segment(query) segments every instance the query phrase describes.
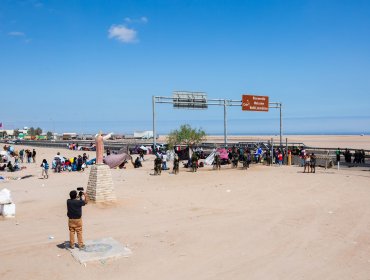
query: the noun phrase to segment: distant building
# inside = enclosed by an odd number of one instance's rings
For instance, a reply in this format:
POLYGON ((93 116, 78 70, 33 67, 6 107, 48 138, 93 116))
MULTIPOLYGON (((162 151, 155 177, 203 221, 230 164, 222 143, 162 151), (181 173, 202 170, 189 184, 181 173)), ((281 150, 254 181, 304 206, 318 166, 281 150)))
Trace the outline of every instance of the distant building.
POLYGON ((11 139, 15 138, 14 137, 14 130, 9 130, 1 129, 0 132, 0 138, 11 139))
POLYGON ((148 139, 153 138, 153 131, 137 131, 135 132, 134 133, 134 138, 144 139, 148 139))
POLYGON ((64 140, 73 140, 77 139, 77 133, 63 133, 62 138, 64 140))

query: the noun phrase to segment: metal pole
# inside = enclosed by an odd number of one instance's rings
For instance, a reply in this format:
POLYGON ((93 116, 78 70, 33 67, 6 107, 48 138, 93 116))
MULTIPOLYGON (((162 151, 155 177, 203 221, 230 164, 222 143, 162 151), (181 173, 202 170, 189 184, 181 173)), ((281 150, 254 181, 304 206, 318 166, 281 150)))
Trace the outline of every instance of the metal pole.
POLYGON ((286 147, 284 159, 285 161, 285 165, 288 165, 288 138, 286 138, 286 146, 285 144, 286 147))
POLYGON ((279 105, 280 111, 280 149, 282 149, 282 103, 279 103, 280 107, 279 105))
POLYGON ((271 163, 273 163, 274 155, 274 147, 273 138, 271 138, 271 152, 270 150, 271 163))
POLYGON ((226 148, 227 142, 227 109, 226 100, 224 100, 224 142, 226 148))
POLYGON ((152 96, 152 105, 153 121, 153 151, 155 151, 156 147, 156 116, 155 107, 156 97, 154 96, 152 96))

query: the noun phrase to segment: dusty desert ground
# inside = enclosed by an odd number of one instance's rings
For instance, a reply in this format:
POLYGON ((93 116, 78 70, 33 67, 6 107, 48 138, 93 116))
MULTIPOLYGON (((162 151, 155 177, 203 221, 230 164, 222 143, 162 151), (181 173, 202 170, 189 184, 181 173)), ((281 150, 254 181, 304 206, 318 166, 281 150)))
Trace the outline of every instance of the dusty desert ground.
MULTIPOLYGON (((38 147, 38 164, 24 164, 28 169, 15 173, 0 172, 0 176, 21 176, 29 174, 35 176, 24 180, 9 180, 0 184, 0 188, 8 187, 17 206, 16 219, 0 219, 1 238, 0 257, 0 279, 114 279, 273 279, 370 279, 370 170, 365 168, 329 169, 318 168, 317 174, 303 174, 301 168, 294 166, 272 167, 254 165, 247 171, 223 166, 220 172, 207 167, 194 174, 182 168, 179 175, 173 175, 168 171, 164 171, 161 176, 152 176, 153 161, 151 156, 147 156, 143 168, 133 169, 130 165, 124 170, 111 170, 118 200, 116 204, 89 204, 83 208, 84 232, 85 239, 112 237, 129 247, 133 253, 129 258, 90 263, 85 266, 76 262, 68 251, 56 247, 68 239, 66 204, 69 191, 80 186, 87 187, 89 169, 82 173, 51 173, 48 180, 40 179, 41 171, 39 165, 42 158, 52 159, 58 150, 38 147)), ((59 149, 63 156, 77 155, 81 152, 59 149)))

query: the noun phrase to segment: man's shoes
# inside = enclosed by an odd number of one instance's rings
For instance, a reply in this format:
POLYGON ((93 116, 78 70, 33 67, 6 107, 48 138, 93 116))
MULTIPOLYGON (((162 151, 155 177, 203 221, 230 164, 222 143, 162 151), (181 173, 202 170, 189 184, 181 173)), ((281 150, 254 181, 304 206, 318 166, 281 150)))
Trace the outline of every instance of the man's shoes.
POLYGON ((85 250, 86 248, 86 246, 85 245, 81 245, 80 247, 79 245, 79 250, 85 250))

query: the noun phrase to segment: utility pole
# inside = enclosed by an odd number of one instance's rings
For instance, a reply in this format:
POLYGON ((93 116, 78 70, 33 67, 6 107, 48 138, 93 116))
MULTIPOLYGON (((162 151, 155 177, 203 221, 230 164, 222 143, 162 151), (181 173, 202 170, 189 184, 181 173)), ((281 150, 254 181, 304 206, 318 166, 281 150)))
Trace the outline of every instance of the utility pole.
POLYGON ((227 142, 227 102, 228 101, 224 100, 224 144, 226 148, 227 142))
POLYGON ((282 151, 282 144, 283 146, 282 141, 282 104, 280 101, 279 105, 280 113, 280 148, 282 151))
POLYGON ((153 96, 152 97, 152 105, 153 121, 153 151, 155 151, 156 147, 156 118, 155 105, 156 102, 155 98, 157 97, 153 96))

